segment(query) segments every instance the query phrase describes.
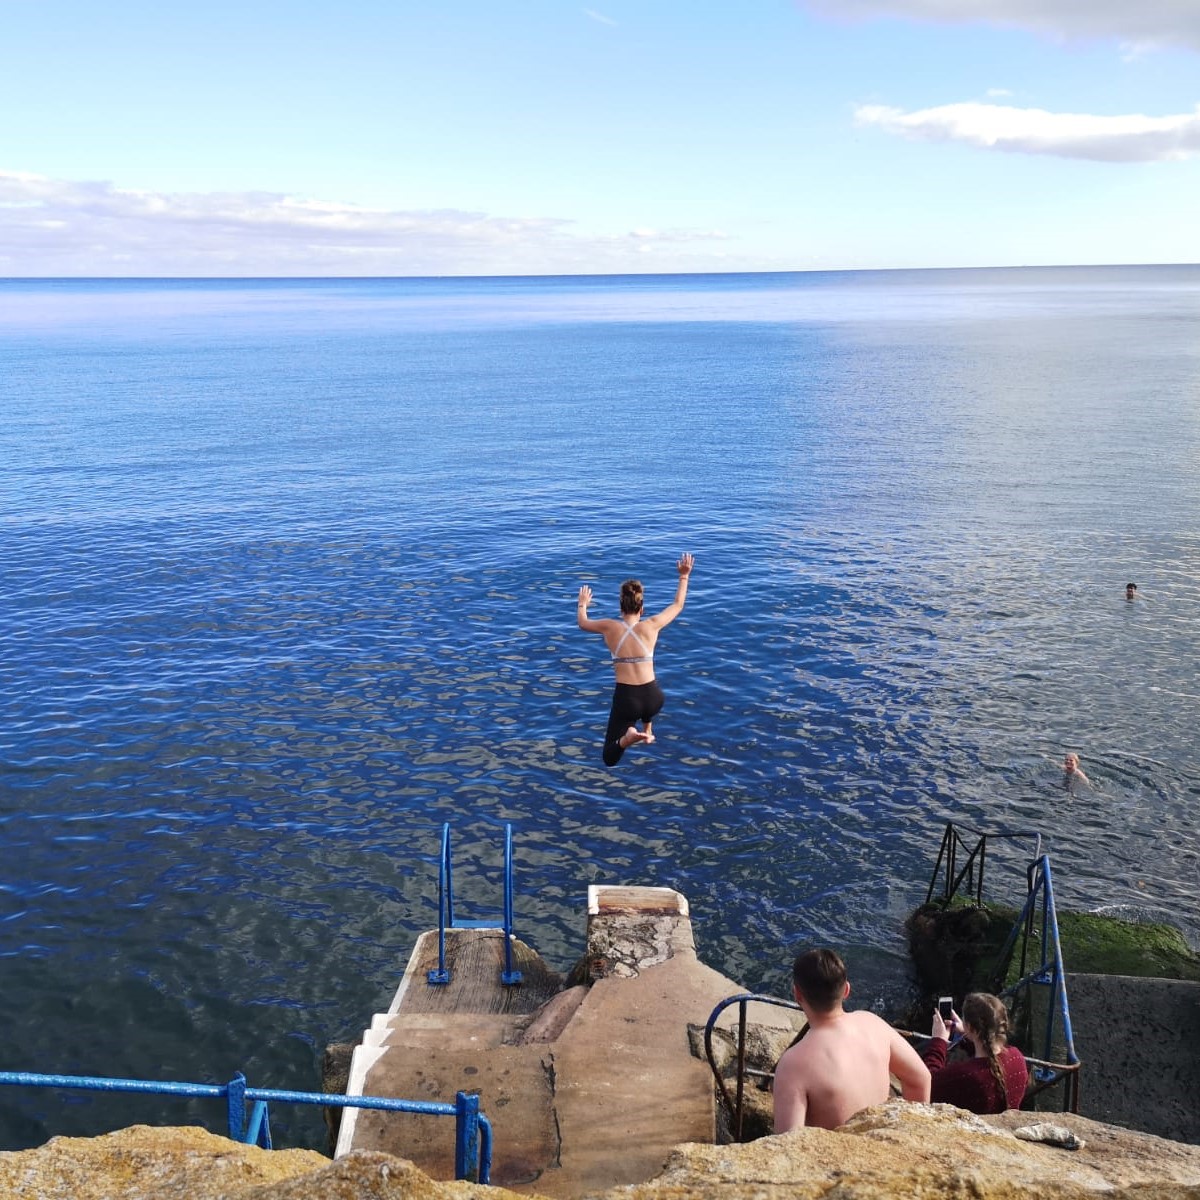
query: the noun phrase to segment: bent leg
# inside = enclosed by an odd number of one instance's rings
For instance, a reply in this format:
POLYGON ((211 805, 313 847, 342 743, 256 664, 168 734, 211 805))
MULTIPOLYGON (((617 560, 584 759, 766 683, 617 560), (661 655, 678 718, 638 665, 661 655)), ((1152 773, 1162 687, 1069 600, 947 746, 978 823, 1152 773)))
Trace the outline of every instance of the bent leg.
POLYGON ((656 681, 641 685, 616 684, 603 747, 603 760, 607 766, 615 766, 629 745, 654 741, 650 723, 664 705, 664 695, 656 681), (644 723, 644 731, 638 731, 635 724, 638 720, 644 723))
POLYGON ((641 713, 646 742, 653 742, 655 738, 652 729, 652 723, 665 704, 665 695, 656 680, 645 686, 641 713))
POLYGON ((629 713, 626 705, 622 703, 623 697, 619 684, 614 694, 603 745, 603 760, 606 766, 613 766, 618 763, 626 748, 622 741, 631 724, 629 713))

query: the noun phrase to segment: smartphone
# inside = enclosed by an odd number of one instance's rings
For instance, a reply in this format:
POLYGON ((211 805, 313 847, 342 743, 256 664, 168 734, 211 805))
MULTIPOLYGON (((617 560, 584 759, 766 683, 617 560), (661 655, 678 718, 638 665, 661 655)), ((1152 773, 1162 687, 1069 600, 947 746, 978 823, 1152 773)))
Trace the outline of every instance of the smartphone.
POLYGON ((953 999, 949 996, 943 996, 938 998, 938 1008, 939 1014, 945 1023, 949 1023, 951 1019, 953 1007, 953 999))

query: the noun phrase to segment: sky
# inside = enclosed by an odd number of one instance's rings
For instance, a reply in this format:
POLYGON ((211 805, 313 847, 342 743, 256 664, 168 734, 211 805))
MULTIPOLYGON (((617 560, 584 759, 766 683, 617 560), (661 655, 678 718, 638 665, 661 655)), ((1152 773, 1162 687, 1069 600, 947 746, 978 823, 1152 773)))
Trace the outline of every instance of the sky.
POLYGON ((595 8, 563 0, 97 0, 0 0, 0 276, 364 276, 558 274, 1200 262, 1200 0, 594 0, 595 8))

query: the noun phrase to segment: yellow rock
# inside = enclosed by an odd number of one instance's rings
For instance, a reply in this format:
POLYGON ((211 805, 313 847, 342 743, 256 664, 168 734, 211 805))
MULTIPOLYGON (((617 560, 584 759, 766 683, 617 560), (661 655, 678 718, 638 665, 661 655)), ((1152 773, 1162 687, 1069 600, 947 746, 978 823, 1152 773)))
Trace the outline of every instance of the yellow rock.
MULTIPOLYGON (((1054 1123, 1067 1126, 1087 1143, 1078 1152, 1017 1139, 1012 1130, 1036 1122, 1042 1114, 1011 1112, 983 1119, 945 1105, 917 1105, 897 1101, 862 1112, 838 1131, 803 1130, 742 1145, 689 1145, 678 1147, 657 1180, 596 1195, 618 1200, 965 1200, 1200 1200, 1200 1148, 1065 1114, 1054 1114, 1054 1123)), ((92 1139, 55 1139, 38 1149, 0 1154, 0 1200, 519 1200, 515 1192, 463 1183, 433 1181, 407 1161, 379 1152, 357 1151, 333 1163, 314 1151, 262 1151, 195 1128, 154 1129, 140 1126, 92 1139)))

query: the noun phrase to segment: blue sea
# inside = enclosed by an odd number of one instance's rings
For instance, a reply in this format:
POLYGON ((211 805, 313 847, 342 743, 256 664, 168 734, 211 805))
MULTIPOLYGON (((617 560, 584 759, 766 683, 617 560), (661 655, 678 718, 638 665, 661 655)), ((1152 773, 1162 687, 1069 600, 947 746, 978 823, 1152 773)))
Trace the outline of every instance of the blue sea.
MULTIPOLYGON (((671 885, 690 898, 701 957, 748 988, 785 993, 791 955, 812 942, 837 945, 849 960, 857 997, 882 1005, 909 986, 902 920, 924 897, 945 821, 1040 834, 1063 906, 1170 917, 1195 939, 1200 920, 1197 614, 1200 602, 1200 267, 491 279, 0 282, 0 1069, 223 1082, 242 1069, 253 1086, 319 1090, 321 1048, 356 1036, 394 992, 415 935, 435 923, 441 823, 452 823, 459 906, 468 917, 499 909, 504 824, 514 825, 517 932, 565 971, 581 952, 590 882, 671 885), (601 640, 575 627, 579 585, 595 589, 594 615, 614 615, 621 580, 641 577, 651 610, 670 602, 681 552, 697 556, 687 609, 660 639, 656 664, 667 698, 653 747, 631 750, 612 771, 599 761, 612 677, 601 640), (1066 790, 1060 763, 1075 749, 1091 783, 1066 790)), ((0 1089, 0 1149, 145 1121, 222 1123, 203 1103, 0 1089)), ((324 1146, 316 1112, 273 1111, 278 1141, 324 1146)), ((1016 854, 996 854, 993 890, 1017 895, 1024 881, 1016 854)))

